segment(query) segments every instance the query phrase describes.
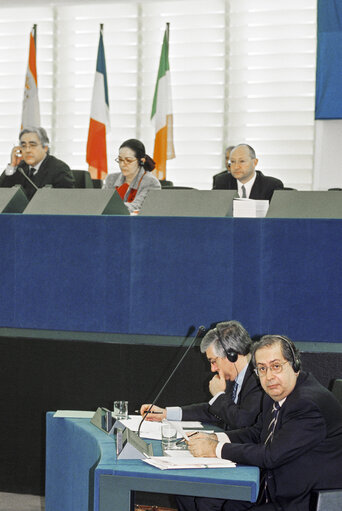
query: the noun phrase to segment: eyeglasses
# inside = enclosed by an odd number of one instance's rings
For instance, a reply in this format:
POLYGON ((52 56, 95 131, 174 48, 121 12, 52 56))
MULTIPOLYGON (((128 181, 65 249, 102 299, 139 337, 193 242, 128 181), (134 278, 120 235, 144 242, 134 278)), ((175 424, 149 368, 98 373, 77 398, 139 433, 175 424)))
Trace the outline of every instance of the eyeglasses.
POLYGON ((20 147, 24 150, 32 148, 35 148, 42 144, 35 142, 30 142, 28 143, 24 142, 20 142, 20 147))
POLYGON ((137 161, 137 158, 122 158, 118 157, 114 160, 120 165, 126 164, 129 165, 137 161))
POLYGON ((270 370, 272 374, 278 374, 282 372, 283 370, 283 366, 289 362, 287 361, 282 363, 278 362, 274 362, 268 366, 261 365, 254 369, 254 370, 258 377, 263 377, 267 375, 268 368, 270 370))

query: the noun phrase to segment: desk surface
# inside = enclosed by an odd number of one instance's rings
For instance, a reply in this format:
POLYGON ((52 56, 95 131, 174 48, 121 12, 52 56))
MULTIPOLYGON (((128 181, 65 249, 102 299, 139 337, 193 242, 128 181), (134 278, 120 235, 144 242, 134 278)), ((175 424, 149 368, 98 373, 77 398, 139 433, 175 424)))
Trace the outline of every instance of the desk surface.
MULTIPOLYGON (((132 504, 131 491, 136 491, 207 496, 255 501, 257 497, 259 484, 259 469, 255 467, 242 467, 222 469, 214 469, 172 470, 162 471, 146 464, 140 460, 115 460, 115 439, 95 427, 86 419, 71 419, 53 418, 53 413, 47 413, 46 495, 46 511, 110 511, 116 509, 130 510, 132 504)), ((160 442, 153 442, 156 455, 160 454, 160 442)))

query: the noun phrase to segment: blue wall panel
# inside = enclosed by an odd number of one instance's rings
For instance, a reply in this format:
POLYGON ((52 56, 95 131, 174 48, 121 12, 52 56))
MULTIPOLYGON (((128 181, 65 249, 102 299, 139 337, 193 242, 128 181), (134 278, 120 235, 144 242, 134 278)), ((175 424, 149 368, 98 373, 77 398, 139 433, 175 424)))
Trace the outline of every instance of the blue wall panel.
POLYGON ((11 325, 15 320, 15 313, 17 305, 17 300, 14 291, 16 287, 17 278, 16 271, 17 261, 16 263, 17 253, 17 247, 20 246, 20 239, 17 241, 17 234, 15 226, 15 215, 2 215, 1 221, 0 238, 0 253, 1 261, 0 284, 0 324, 4 324, 8 321, 11 325))
POLYGON ((149 334, 169 334, 184 335, 191 324, 198 326, 205 321, 215 321, 232 316, 233 290, 232 286, 233 274, 232 256, 233 250, 233 223, 224 218, 168 218, 142 217, 136 219, 134 227, 134 245, 132 249, 132 290, 131 331, 135 333, 144 331, 149 324, 149 334))
POLYGON ((14 251, 16 255, 15 275, 16 283, 12 291, 16 305, 15 320, 10 324, 2 318, 2 325, 20 328, 31 328, 61 330, 105 331, 115 325, 120 332, 129 328, 129 294, 125 291, 129 289, 130 273, 130 260, 127 256, 130 252, 130 235, 129 224, 124 225, 126 219, 113 218, 109 226, 105 218, 88 216, 85 222, 83 217, 26 216, 15 217, 16 238, 21 240, 14 251), (120 243, 116 242, 119 235, 120 243))
POLYGON ((184 336, 190 325, 210 327, 215 322, 233 318, 241 321, 252 335, 278 332, 287 334, 297 340, 341 342, 342 335, 342 220, 302 219, 162 218, 153 217, 0 215, 0 236, 2 251, 0 326, 16 328, 157 335, 184 336))
POLYGON ((316 119, 331 119, 342 118, 342 74, 341 70, 342 54, 342 4, 341 0, 318 0, 318 23, 317 46, 316 90, 316 102, 315 115, 316 119))
POLYGON ((341 314, 342 292, 342 221, 338 220, 274 220, 268 219, 265 229, 264 252, 262 257, 264 281, 262 301, 264 305, 262 316, 263 333, 279 332, 299 340, 324 341, 342 341, 342 318, 341 314))

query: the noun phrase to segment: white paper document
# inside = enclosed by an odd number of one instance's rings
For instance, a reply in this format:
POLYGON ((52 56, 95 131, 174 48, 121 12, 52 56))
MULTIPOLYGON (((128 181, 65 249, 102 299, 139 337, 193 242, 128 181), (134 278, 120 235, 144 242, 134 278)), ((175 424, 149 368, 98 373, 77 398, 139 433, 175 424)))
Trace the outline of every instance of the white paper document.
POLYGON ((177 456, 167 456, 157 457, 155 456, 143 459, 142 461, 162 470, 173 469, 184 469, 207 468, 231 468, 236 466, 236 464, 229 460, 220 459, 218 458, 194 457, 182 454, 177 456))
MULTIPOLYGON (((161 422, 150 422, 145 420, 142 424, 140 431, 140 436, 141 438, 161 440, 161 422)), ((133 431, 137 432, 142 419, 141 415, 130 415, 128 419, 120 419, 120 421, 124 426, 133 431)))
POLYGON ((244 198, 237 198, 233 200, 233 217, 265 217, 268 210, 269 205, 269 201, 265 200, 256 200, 244 198))
MULTIPOLYGON (((140 431, 140 437, 143 438, 161 440, 161 422, 154 422, 145 420, 142 424, 140 431)), ((199 429, 203 428, 200 422, 178 421, 168 421, 174 426, 177 431, 177 438, 186 438, 181 432, 186 428, 190 428, 199 429)), ((141 422, 142 418, 140 415, 130 415, 128 419, 120 419, 120 422, 126 427, 133 431, 138 431, 139 426, 141 422)))
POLYGON ((67 410, 59 410, 54 413, 54 417, 59 418, 85 418, 90 419, 94 416, 95 412, 96 411, 87 411, 67 410))

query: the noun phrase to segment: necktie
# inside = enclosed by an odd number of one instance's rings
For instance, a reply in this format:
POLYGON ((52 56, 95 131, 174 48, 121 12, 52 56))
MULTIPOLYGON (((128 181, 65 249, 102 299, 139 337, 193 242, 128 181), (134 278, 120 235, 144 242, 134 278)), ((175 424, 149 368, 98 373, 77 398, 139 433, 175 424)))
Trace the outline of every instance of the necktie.
POLYGON ((269 424, 268 429, 268 434, 266 439, 264 443, 266 445, 271 442, 272 442, 273 437, 277 421, 280 408, 280 406, 278 402, 273 403, 272 414, 272 418, 269 424))
POLYGON ((36 172, 36 169, 32 167, 30 167, 27 172, 28 177, 31 178, 32 178, 32 175, 33 177, 35 170, 36 172))
POLYGON ((242 198, 247 198, 246 191, 246 189, 243 184, 241 188, 242 192, 242 198))
MULTIPOLYGON (((266 445, 272 442, 278 418, 279 410, 280 410, 280 406, 278 402, 274 402, 272 410, 272 418, 269 424, 268 429, 268 434, 266 439, 264 443, 266 445)), ((263 476, 264 478, 264 486, 263 490, 262 495, 264 495, 267 503, 269 502, 269 495, 267 489, 267 481, 268 473, 266 470, 263 476)))
POLYGON ((235 380, 234 385, 232 391, 232 399, 235 403, 236 402, 236 398, 238 387, 238 382, 236 381, 235 380))

